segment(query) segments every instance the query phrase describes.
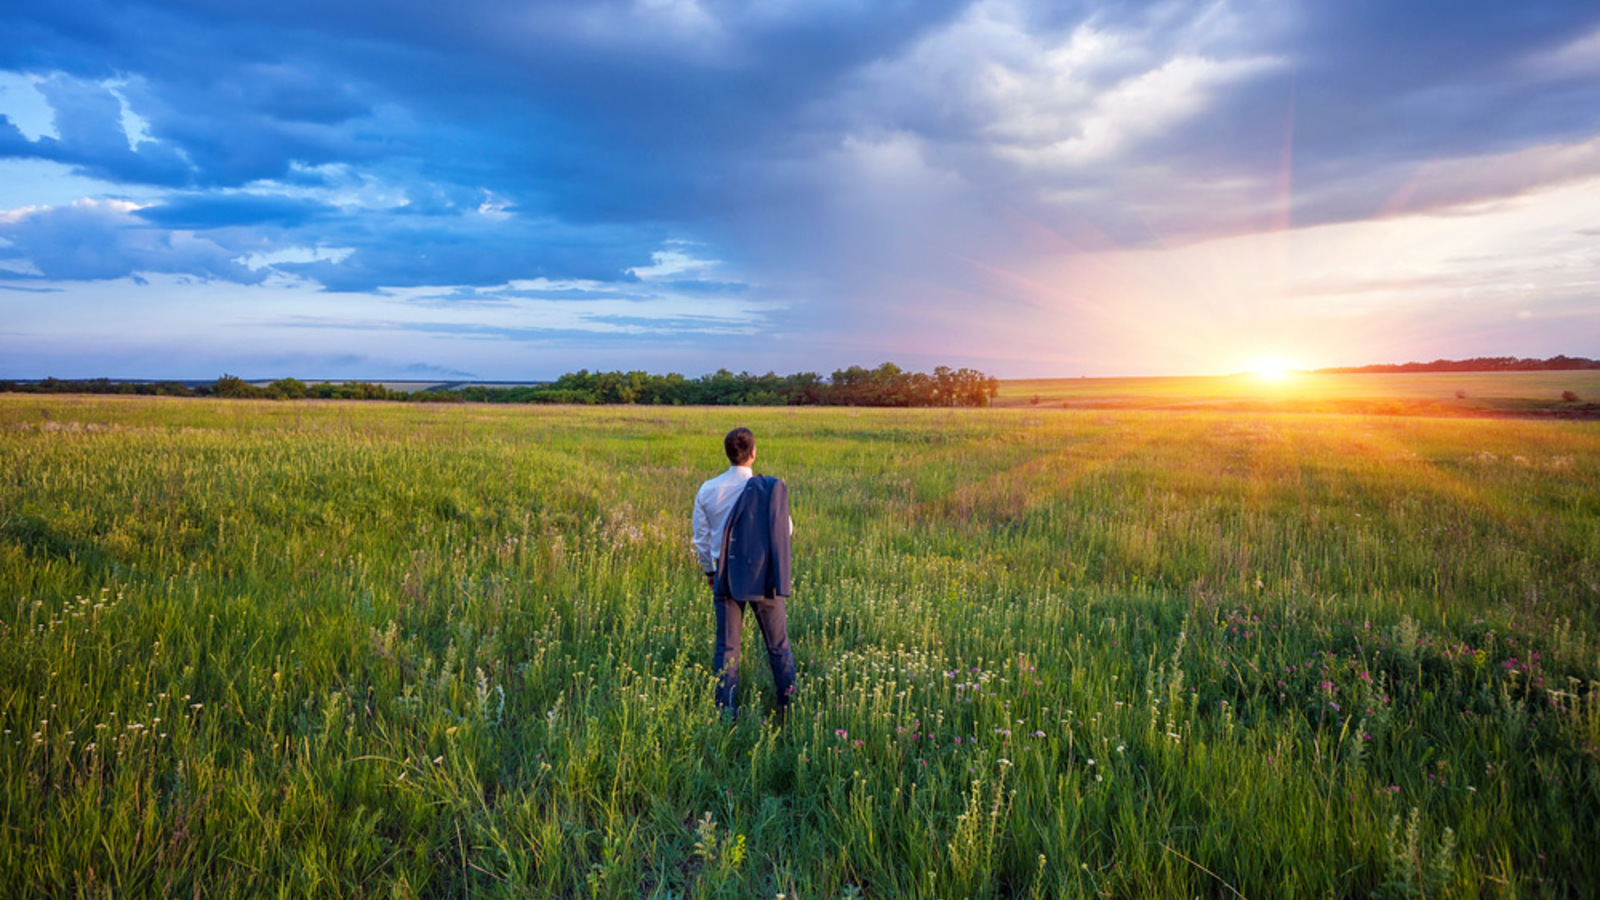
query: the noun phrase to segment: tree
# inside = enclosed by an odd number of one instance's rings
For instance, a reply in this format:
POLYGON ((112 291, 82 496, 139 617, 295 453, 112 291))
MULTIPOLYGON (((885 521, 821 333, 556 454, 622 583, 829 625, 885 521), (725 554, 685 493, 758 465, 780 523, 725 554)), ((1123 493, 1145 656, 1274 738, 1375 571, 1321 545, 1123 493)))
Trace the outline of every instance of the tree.
POLYGON ((267 395, 276 399, 301 399, 307 397, 307 386, 302 382, 293 378, 283 378, 272 382, 267 389, 267 395))
POLYGON ((260 396, 260 390, 237 376, 225 373, 213 384, 212 391, 217 397, 240 398, 247 398, 260 396))

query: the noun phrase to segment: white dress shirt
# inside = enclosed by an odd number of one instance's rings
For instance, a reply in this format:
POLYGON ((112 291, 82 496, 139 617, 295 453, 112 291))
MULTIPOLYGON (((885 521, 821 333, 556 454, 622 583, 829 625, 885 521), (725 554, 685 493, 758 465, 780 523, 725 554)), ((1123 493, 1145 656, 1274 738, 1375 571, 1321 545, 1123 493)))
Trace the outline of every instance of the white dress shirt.
MULTIPOLYGON (((755 475, 751 467, 734 465, 722 474, 703 483, 697 493, 693 510, 693 542, 699 564, 705 573, 717 572, 723 534, 729 513, 743 490, 745 483, 755 475)), ((789 525, 792 535, 793 525, 791 517, 789 525)))

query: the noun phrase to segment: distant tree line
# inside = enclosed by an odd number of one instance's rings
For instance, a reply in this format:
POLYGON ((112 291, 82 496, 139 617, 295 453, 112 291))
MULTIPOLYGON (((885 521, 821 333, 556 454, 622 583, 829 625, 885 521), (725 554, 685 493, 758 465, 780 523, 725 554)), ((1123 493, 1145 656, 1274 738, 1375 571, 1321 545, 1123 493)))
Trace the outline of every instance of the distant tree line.
POLYGON ((197 393, 190 385, 180 381, 140 382, 125 382, 102 378, 79 380, 67 380, 51 377, 38 381, 24 381, 0 380, 0 392, 48 394, 110 394, 176 396, 193 396, 197 393))
POLYGON ((1600 369, 1600 361, 1587 358, 1559 355, 1546 359, 1506 357, 1478 357, 1462 360, 1439 359, 1431 362, 1409 362, 1401 364, 1377 364, 1354 367, 1338 367, 1318 369, 1318 373, 1339 374, 1441 372, 1551 371, 1566 370, 1600 369))
POLYGON ((891 362, 872 369, 855 366, 834 371, 827 379, 812 371, 789 375, 733 373, 725 369, 693 379, 675 373, 655 375, 641 371, 573 372, 545 384, 510 387, 476 386, 403 391, 368 382, 306 383, 289 377, 260 386, 226 374, 213 383, 155 382, 118 382, 103 378, 77 381, 49 378, 36 382, 0 381, 0 392, 128 394, 275 399, 342 399, 447 402, 764 406, 805 405, 899 407, 985 407, 998 393, 998 380, 974 369, 938 367, 931 374, 903 370, 891 362))
POLYGON ((308 384, 292 378, 279 379, 267 385, 254 385, 237 376, 225 374, 214 382, 150 381, 116 381, 106 378, 70 380, 51 377, 38 381, 0 380, 0 392, 47 394, 106 394, 193 397, 211 396, 237 398, 280 399, 365 399, 398 400, 412 399, 413 392, 393 390, 378 384, 365 382, 323 383, 308 384))
POLYGON ((788 375, 733 373, 725 369, 693 379, 678 374, 652 375, 641 371, 579 372, 565 374, 548 385, 523 388, 494 388, 472 387, 459 389, 462 399, 492 402, 543 402, 597 404, 774 406, 781 405, 884 406, 986 406, 998 392, 998 380, 973 369, 937 367, 932 374, 902 370, 891 362, 872 369, 855 366, 835 371, 826 379, 814 371, 788 375))

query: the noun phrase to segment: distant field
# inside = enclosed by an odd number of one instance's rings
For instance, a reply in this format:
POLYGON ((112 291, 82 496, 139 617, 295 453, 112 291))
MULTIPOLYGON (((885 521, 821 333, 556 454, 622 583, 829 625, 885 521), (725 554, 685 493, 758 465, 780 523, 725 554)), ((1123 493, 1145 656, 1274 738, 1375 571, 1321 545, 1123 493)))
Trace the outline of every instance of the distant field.
POLYGON ((1430 415, 1495 414, 1600 415, 1600 369, 1547 372, 1373 374, 1295 374, 1274 382, 1250 374, 1209 377, 1039 379, 1002 381, 996 405, 1004 407, 1029 406, 1083 408, 1154 408, 1225 409, 1430 415), (1562 400, 1566 390, 1578 395, 1577 403, 1562 400))
MULTIPOLYGON (((0 895, 20 897, 200 896, 749 898, 1294 897, 1590 897, 1600 885, 1600 422, 1173 409, 1174 382, 1098 395, 1110 407, 1161 398, 1167 409, 963 410, 573 408, 0 395, 0 895), (736 423, 758 431, 761 469, 792 485, 797 580, 789 619, 800 662, 800 692, 787 721, 773 722, 759 635, 749 626, 738 724, 718 720, 712 700, 711 609, 687 543, 694 488, 725 466, 718 439, 736 423)), ((1580 382, 1566 376, 1437 377, 1440 386, 1505 397, 1580 382)), ((1435 376, 1351 376, 1327 384, 1423 386, 1435 376)), ((1056 381, 1056 400, 1088 404, 1086 386, 1056 381)))

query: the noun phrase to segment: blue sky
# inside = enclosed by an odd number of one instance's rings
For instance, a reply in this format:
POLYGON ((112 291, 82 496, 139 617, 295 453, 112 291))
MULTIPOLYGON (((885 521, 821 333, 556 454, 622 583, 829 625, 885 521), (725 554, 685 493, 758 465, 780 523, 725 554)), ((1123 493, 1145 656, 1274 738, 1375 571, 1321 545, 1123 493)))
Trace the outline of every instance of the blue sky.
POLYGON ((18 0, 0 7, 0 377, 321 377, 526 379, 588 369, 824 371, 849 364, 970 365, 1004 377, 1230 372, 1270 358, 1308 367, 1487 354, 1600 356, 1600 7, 1591 2, 1354 2, 1074 3, 1007 0, 508 2, 18 0))

